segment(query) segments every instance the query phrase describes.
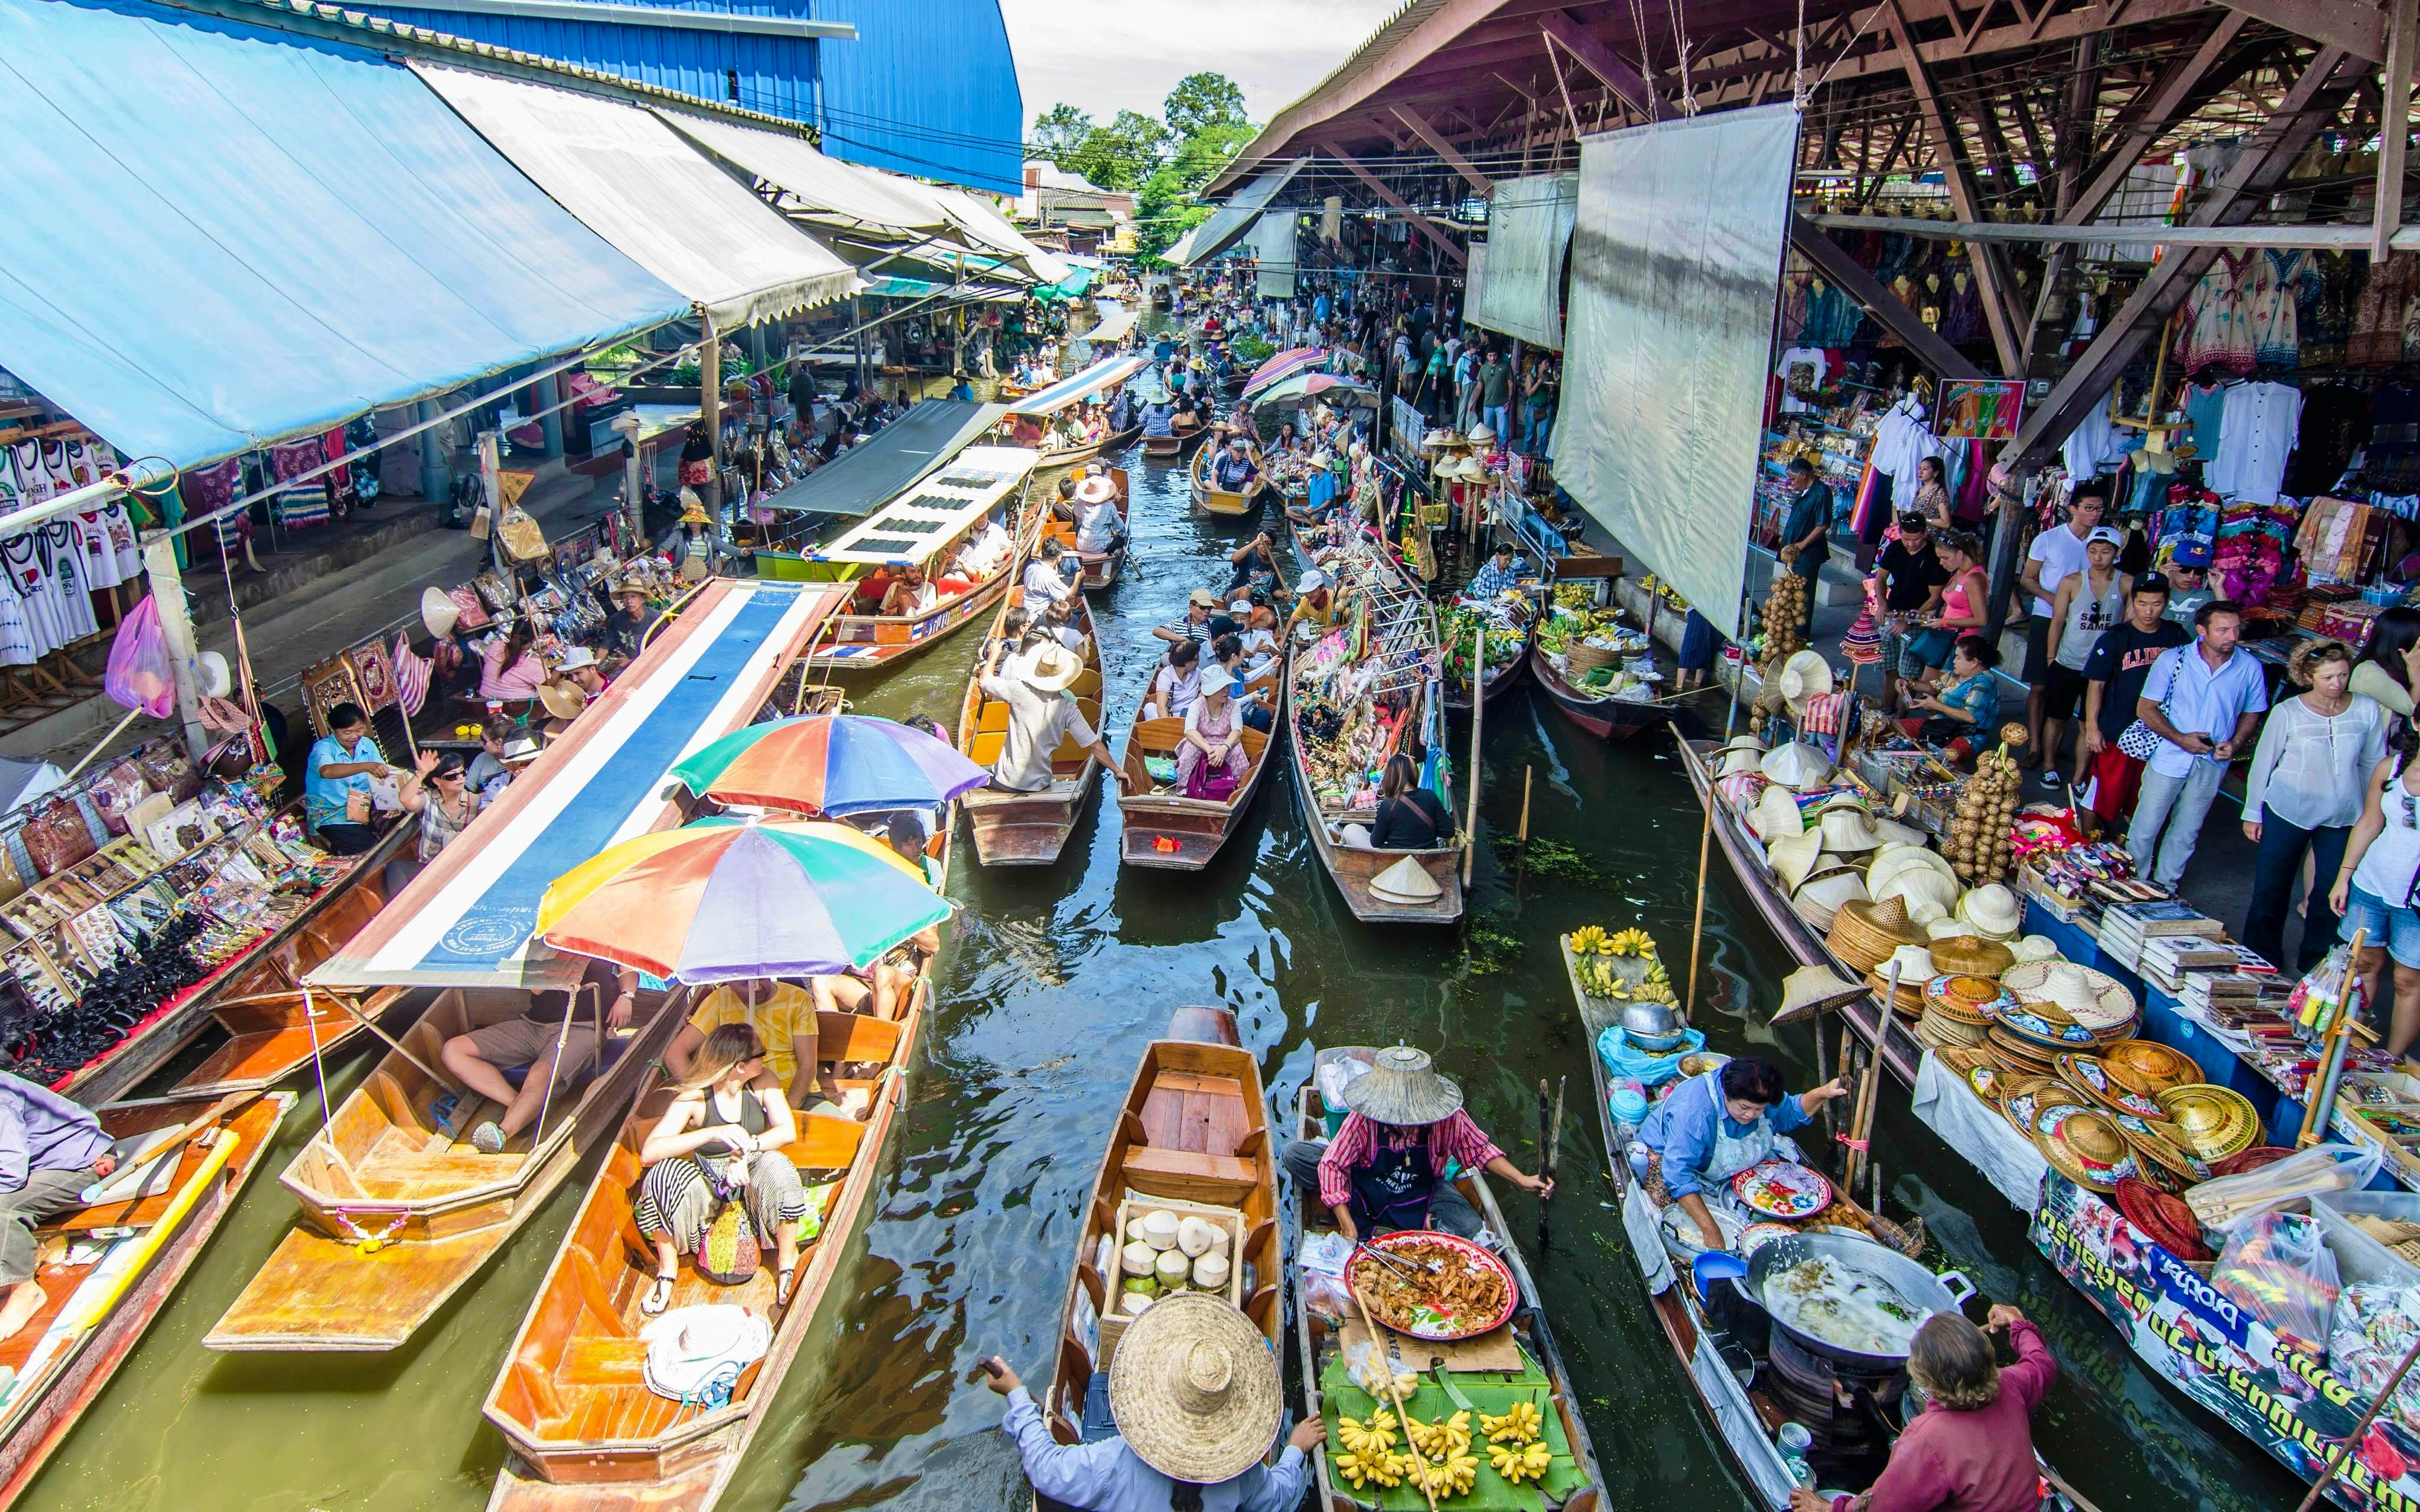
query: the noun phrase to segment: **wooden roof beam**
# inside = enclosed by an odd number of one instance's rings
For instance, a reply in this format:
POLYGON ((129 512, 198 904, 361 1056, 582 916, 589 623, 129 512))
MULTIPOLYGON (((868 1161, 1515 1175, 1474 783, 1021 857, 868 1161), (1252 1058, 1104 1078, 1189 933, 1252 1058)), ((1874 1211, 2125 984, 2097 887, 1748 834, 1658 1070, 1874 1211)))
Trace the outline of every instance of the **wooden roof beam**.
POLYGON ((1610 50, 1561 10, 1543 12, 1538 18, 1540 30, 1603 82, 1625 105, 1646 116, 1660 116, 1662 105, 1655 93, 1637 70, 1613 54, 1610 50))
POLYGON ((1402 199, 1395 192, 1363 166, 1358 161, 1330 141, 1321 138, 1313 144, 1359 180, 1384 203, 1404 214, 1410 223, 1459 266, 1467 267, 1467 254, 1427 217, 1402 199))
POLYGON ((2221 0, 2227 8, 2316 42, 2342 50, 2356 58, 2377 64, 2386 60, 2387 16, 2384 10, 2358 0, 2221 0))
POLYGON ((1793 211, 1791 228, 1791 242, 1819 271, 1865 307, 1881 324, 1937 372, 1953 378, 1980 378, 1985 376, 1860 265, 1809 217, 1793 211))
POLYGON ((1402 106, 1391 107, 1391 114, 1479 193, 1483 195, 1491 193, 1495 182, 1479 170, 1417 111, 1402 106))
MULTIPOLYGON (((1941 150, 1938 155, 1951 198, 1962 220, 1984 221, 1962 139, 1949 123, 1936 93, 1929 70, 1919 55, 1898 0, 1884 0, 1884 14, 1902 55, 1907 77, 1916 93, 1927 125, 1941 150)), ((1997 249, 1975 242, 1967 247, 1986 319, 2005 375, 2021 376, 2021 342, 2008 298, 2011 284, 1997 249)))
POLYGON ((2065 219, 2071 224, 2090 220, 2119 186, 2143 153, 2190 112, 2186 108, 2207 80, 2222 87, 2230 80, 2212 76, 2222 56, 2248 23, 2244 12, 2229 10, 2192 54, 2177 59, 2121 115, 2122 125, 2085 176, 2083 185, 2069 206, 2065 219))

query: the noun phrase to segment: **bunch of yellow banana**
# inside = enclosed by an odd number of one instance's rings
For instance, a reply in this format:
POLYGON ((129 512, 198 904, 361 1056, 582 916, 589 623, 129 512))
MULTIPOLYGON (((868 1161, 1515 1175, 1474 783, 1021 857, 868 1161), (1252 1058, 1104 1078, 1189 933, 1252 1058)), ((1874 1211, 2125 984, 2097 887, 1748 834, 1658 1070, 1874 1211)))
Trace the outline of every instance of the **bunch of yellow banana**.
POLYGON ((1605 953, 1619 956, 1653 957, 1656 947, 1652 936, 1643 929, 1633 927, 1611 936, 1606 946, 1605 953))
POLYGON ((1405 1419, 1405 1432, 1412 1445, 1431 1459, 1441 1459, 1466 1450, 1471 1441, 1471 1412, 1462 1409, 1448 1418, 1423 1423, 1417 1419, 1405 1419))
POLYGON ((1652 985, 1668 986, 1669 982, 1668 971, 1661 961, 1650 958, 1645 970, 1645 980, 1652 985))
POLYGON ((1503 1414, 1495 1416, 1481 1415, 1480 1419, 1481 1429, 1490 1443, 1526 1444, 1537 1439, 1542 1424, 1540 1410, 1528 1401, 1516 1401, 1503 1414))
POLYGON ((1583 956, 1600 952, 1610 937, 1601 925, 1591 924, 1575 931, 1568 938, 1568 944, 1575 954, 1583 956))
POLYGON ((1479 1463, 1475 1455, 1457 1452, 1437 1462, 1415 1459, 1409 1472, 1414 1486, 1440 1498, 1463 1495, 1469 1491, 1475 1483, 1479 1463))
POLYGON ((1503 1479, 1516 1486, 1526 1479, 1532 1480, 1542 1478, 1551 1462, 1553 1455, 1550 1445, 1542 1441, 1530 1443, 1524 1446, 1503 1445, 1489 1449, 1490 1463, 1503 1479))
POLYGON ((1335 1455, 1331 1460, 1331 1467, 1357 1489, 1368 1483, 1389 1489, 1401 1485, 1404 1474, 1424 1464, 1417 1456, 1406 1454, 1399 1455, 1374 1449, 1357 1453, 1350 1452, 1335 1455))
POLYGON ((1338 1438, 1346 1450, 1357 1455, 1383 1455, 1393 1448, 1397 1436, 1394 1415, 1390 1411, 1382 1410, 1373 1413, 1367 1423, 1348 1416, 1340 1416, 1338 1422, 1338 1438))

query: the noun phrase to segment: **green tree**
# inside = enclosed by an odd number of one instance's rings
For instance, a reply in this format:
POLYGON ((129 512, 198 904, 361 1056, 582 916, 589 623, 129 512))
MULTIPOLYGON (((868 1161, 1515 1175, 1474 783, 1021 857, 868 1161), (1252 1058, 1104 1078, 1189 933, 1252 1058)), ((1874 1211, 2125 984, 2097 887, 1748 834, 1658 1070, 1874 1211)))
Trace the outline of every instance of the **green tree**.
POLYGON ((1060 164, 1080 175, 1098 189, 1114 192, 1137 190, 1158 166, 1161 151, 1171 134, 1162 121, 1129 111, 1121 111, 1111 124, 1094 127, 1071 159, 1060 164))
POLYGON ((1097 129, 1092 116, 1062 101, 1037 116, 1032 133, 1031 151, 1036 156, 1047 159, 1062 168, 1068 168, 1086 139, 1097 129))
POLYGON ((1223 74, 1213 71, 1197 72, 1182 79, 1164 101, 1164 113, 1168 126, 1179 139, 1192 139, 1211 128, 1226 126, 1240 127, 1247 123, 1242 90, 1223 74))
POLYGON ((1249 120, 1213 124, 1191 135, 1179 146, 1170 162, 1187 193, 1198 192, 1222 170, 1258 131, 1249 120))

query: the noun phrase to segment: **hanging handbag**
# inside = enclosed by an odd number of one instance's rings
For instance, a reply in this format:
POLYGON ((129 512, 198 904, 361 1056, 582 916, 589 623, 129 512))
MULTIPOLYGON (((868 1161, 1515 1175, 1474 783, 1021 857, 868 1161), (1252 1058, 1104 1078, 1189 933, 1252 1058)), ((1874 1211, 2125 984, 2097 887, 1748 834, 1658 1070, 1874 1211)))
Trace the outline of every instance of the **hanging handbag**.
POLYGON ((501 540, 507 554, 515 561, 531 562, 549 559, 551 551, 537 522, 524 511, 516 506, 506 510, 502 522, 501 540))
MULTIPOLYGON (((2117 746, 2121 753, 2137 761, 2148 763, 2167 741, 2146 722, 2138 718, 2131 723, 2121 733, 2117 746)), ((2159 706, 2164 719, 2167 718, 2176 678, 2180 668, 2180 660, 2178 668, 2172 670, 2167 690, 2163 697, 2159 706)))

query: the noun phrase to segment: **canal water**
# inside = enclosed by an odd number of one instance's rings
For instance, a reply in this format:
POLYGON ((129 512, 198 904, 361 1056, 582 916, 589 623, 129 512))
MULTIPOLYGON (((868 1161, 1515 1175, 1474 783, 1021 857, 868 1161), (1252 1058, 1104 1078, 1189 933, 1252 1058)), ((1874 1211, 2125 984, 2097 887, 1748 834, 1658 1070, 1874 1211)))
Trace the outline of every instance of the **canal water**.
MULTIPOLYGON (((1413 1042, 1464 1084, 1471 1112, 1525 1169, 1536 1168, 1539 1079, 1569 1078, 1551 1248, 1531 1255, 1619 1508, 1749 1504, 1644 1302, 1606 1181, 1584 1040, 1559 961, 1557 935, 1587 922, 1650 929, 1681 983, 1687 956, 1701 814, 1666 743, 1593 743, 1527 688, 1485 722, 1481 853, 1469 919, 1459 931, 1381 929, 1356 924, 1319 868, 1282 770, 1215 865, 1200 875, 1122 871, 1111 800, 1100 799, 1055 868, 984 872, 962 840, 950 890, 962 910, 940 964, 939 999, 865 1227, 728 1497, 729 1509, 1011 1509, 1031 1504, 975 1362, 997 1350, 1032 1379, 1045 1374, 1081 1204, 1140 1052, 1179 1004, 1229 1004, 1283 1107, 1323 1043, 1413 1042), (1527 772, 1536 846, 1525 872, 1500 848, 1517 825, 1527 772)), ((479 1508, 504 1454, 479 1406, 586 1181, 585 1168, 458 1299, 405 1348, 385 1355, 211 1355, 198 1342, 290 1224, 294 1206, 273 1178, 318 1122, 317 1093, 306 1093, 269 1162, 156 1324, 28 1495, 26 1506, 171 1512, 479 1508)), ((1922 1215, 1945 1266, 1962 1268, 1990 1300, 2016 1303, 2044 1326, 2063 1371, 2035 1430, 2054 1460, 2104 1510, 2264 1509, 2294 1504, 2303 1489, 2246 1442, 2136 1368, 2105 1323, 2033 1251, 2006 1202, 1905 1112, 1906 1092, 1886 1087, 1877 1145, 1897 1216, 1922 1215)), ((1220 584, 1238 532, 1187 515, 1184 473, 1133 457, 1135 559, 1116 588, 1096 598, 1112 722, 1130 710, 1156 658, 1148 626, 1175 618, 1192 587, 1220 584)), ((1706 902, 1704 1026, 1717 1049, 1774 1056, 1805 1086, 1809 1041, 1760 1027, 1790 963, 1718 875, 1706 902)), ((969 633, 862 691, 860 711, 955 720, 975 638, 969 633)), ((1525 1245, 1539 1216, 1533 1198, 1512 1192, 1503 1201, 1525 1245)), ((339 1099, 369 1062, 364 1054, 329 1088, 339 1099)))

